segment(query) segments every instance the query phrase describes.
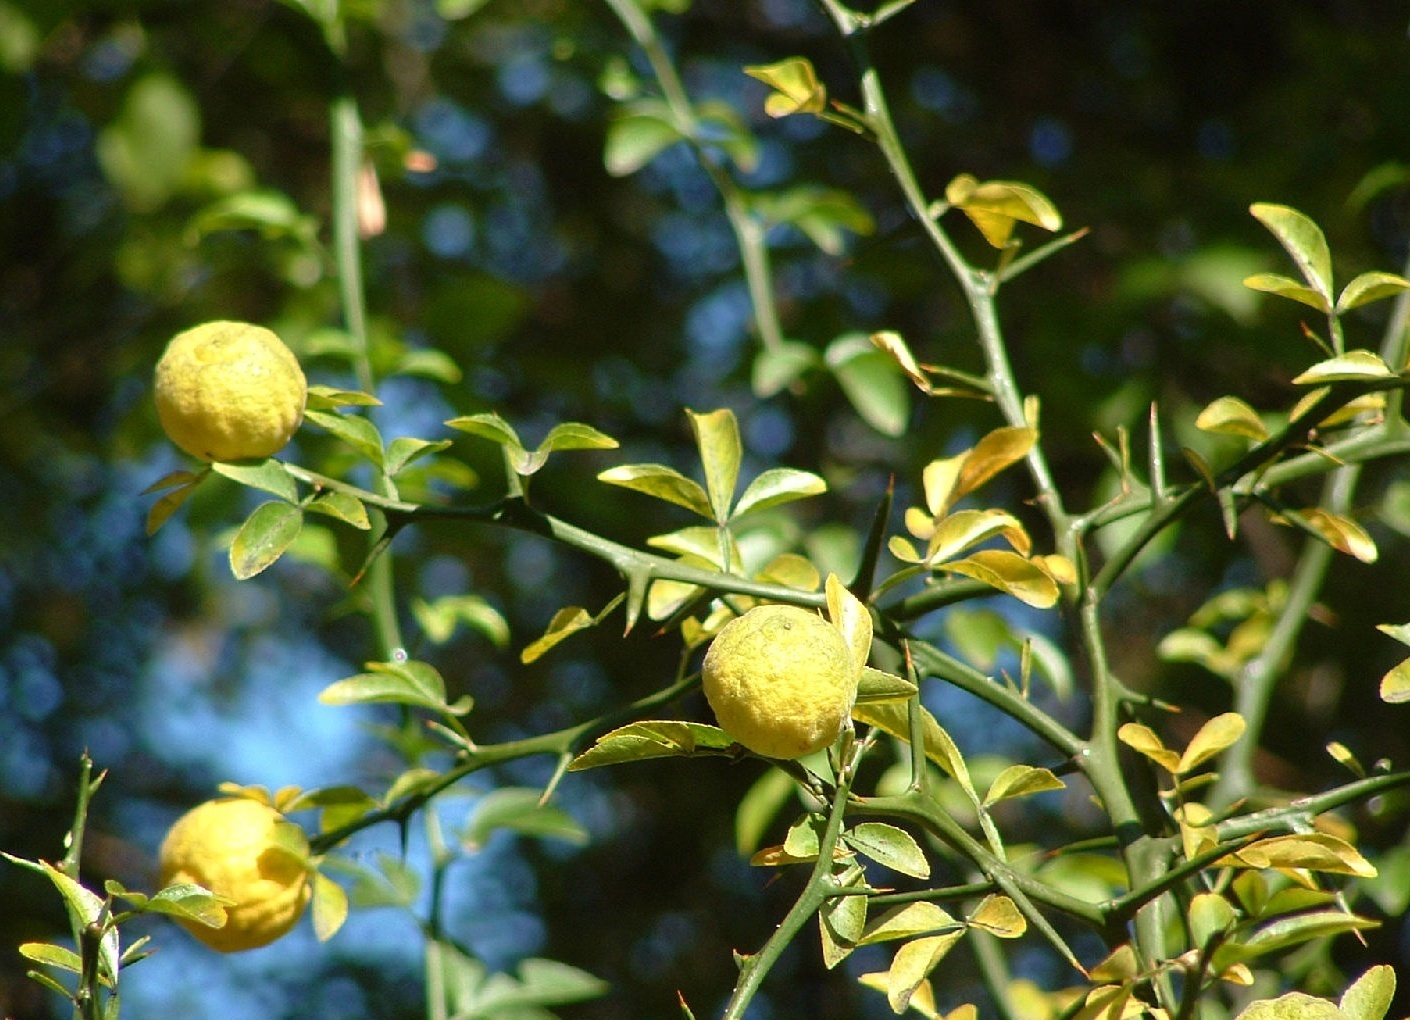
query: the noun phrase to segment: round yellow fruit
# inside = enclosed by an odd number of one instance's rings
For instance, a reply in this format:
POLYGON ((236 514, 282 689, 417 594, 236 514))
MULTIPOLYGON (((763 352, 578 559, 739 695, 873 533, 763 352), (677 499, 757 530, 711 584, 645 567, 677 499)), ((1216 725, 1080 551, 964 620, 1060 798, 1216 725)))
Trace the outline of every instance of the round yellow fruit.
POLYGON ((204 461, 227 461, 266 458, 279 451, 287 443, 302 420, 307 394, 307 382, 295 355, 270 329, 243 322, 213 321, 185 330, 170 341, 155 370, 155 397, 158 416, 166 434, 179 448, 204 461))
POLYGON ((722 728, 732 738, 757 754, 780 759, 793 759, 831 745, 847 725, 857 692, 858 672, 844 638, 836 628, 815 613, 788 605, 766 605, 755 607, 726 625, 711 643, 704 660, 702 678, 703 691, 722 728))
POLYGON ((307 862, 308 842, 300 827, 263 802, 243 798, 229 798, 207 801, 183 815, 170 829, 160 849, 161 886, 191 882, 235 903, 226 907, 227 921, 220 929, 181 919, 181 923, 200 941, 221 952, 236 952, 265 946, 288 933, 304 913, 311 895, 307 862))

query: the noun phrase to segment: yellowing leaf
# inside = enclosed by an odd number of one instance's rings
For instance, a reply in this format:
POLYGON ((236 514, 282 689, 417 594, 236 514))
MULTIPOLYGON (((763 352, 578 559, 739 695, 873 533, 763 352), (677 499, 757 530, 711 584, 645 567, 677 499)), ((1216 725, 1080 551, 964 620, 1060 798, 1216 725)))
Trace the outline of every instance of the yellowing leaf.
POLYGON ((549 650, 568 637, 593 625, 593 619, 587 611, 579 607, 565 607, 557 612, 550 621, 543 635, 525 647, 521 653, 521 662, 526 664, 534 662, 549 650))
POLYGON ((1138 723, 1126 723, 1119 728, 1117 735, 1119 740, 1158 764, 1168 772, 1175 773, 1180 763, 1180 756, 1175 752, 1165 747, 1159 737, 1150 728, 1138 723))
POLYGON ((1328 512, 1316 506, 1299 512, 1299 518, 1336 550, 1351 555, 1365 563, 1375 562, 1378 557, 1378 551, 1373 539, 1364 529, 1348 518, 1328 512))
POLYGON ((1280 835, 1259 840, 1243 848, 1231 856, 1245 866, 1257 868, 1301 869, 1369 878, 1377 876, 1377 869, 1349 843, 1328 833, 1315 833, 1280 835))
POLYGON ((1224 396, 1217 399, 1203 409, 1195 420, 1196 427, 1202 430, 1221 434, 1234 435, 1261 441, 1269 438, 1269 432, 1253 408, 1237 397, 1224 396))
POLYGON ((1383 1020, 1392 1003, 1396 988, 1395 970, 1389 965, 1382 964, 1371 967, 1346 989, 1339 1002, 1340 1009, 1351 1020, 1383 1020))
POLYGON ((965 213, 993 247, 1002 248, 1008 244, 1016 222, 1026 222, 1054 232, 1062 227, 1061 216, 1048 198, 1031 186, 1018 182, 996 180, 981 183, 971 175, 961 174, 952 180, 946 189, 946 201, 959 208, 965 213))
POLYGON ((944 564, 941 569, 973 578, 1005 592, 1036 608, 1050 608, 1057 602, 1060 593, 1056 583, 1048 573, 1019 554, 1005 550, 980 550, 965 559, 944 564))
MULTIPOLYGON (((972 803, 978 804, 979 800, 967 766, 952 738, 924 706, 920 706, 926 756, 958 782, 972 803)), ((852 712, 853 719, 876 727, 894 737, 909 742, 910 736, 907 704, 892 703, 857 703, 852 712)))
POLYGON ((1323 311, 1331 307, 1332 284, 1331 257, 1324 234, 1315 222, 1299 211, 1287 206, 1268 203, 1256 203, 1250 207, 1250 213, 1276 237, 1297 265, 1308 285, 1324 298, 1323 311))
POLYGON ((1027 426, 1010 426, 997 429, 985 435, 965 457, 948 502, 952 504, 967 494, 976 490, 1004 469, 1022 460, 1031 450, 1037 439, 1037 430, 1027 426))
POLYGON ((929 378, 917 362, 905 341, 900 334, 893 331, 881 331, 870 335, 871 343, 893 359, 912 383, 921 391, 927 394, 934 392, 929 378))
POLYGON ((827 94, 810 61, 802 57, 792 57, 770 65, 756 65, 743 68, 745 73, 775 90, 765 101, 765 112, 771 117, 778 118, 797 113, 821 113, 827 107, 827 94))
POLYGON ((984 800, 984 805, 988 806, 1002 800, 1065 788, 1065 784, 1048 769, 1019 764, 1015 764, 1004 769, 993 781, 984 800))
POLYGON ((927 548, 926 561, 931 564, 942 563, 972 546, 997 536, 1003 536, 1020 555, 1027 555, 1031 548, 1031 541, 1019 520, 1005 511, 992 509, 988 510, 959 510, 937 522, 927 548))
POLYGON ((708 519, 713 519, 711 504, 704 488, 674 469, 660 464, 621 465, 604 471, 596 477, 604 482, 641 492, 686 508, 708 519))
POLYGON ((1337 381, 1354 381, 1392 378, 1394 374, 1379 355, 1369 350, 1357 349, 1315 364, 1293 379, 1293 384, 1306 385, 1320 385, 1337 381))
POLYGON ((1139 962, 1134 950, 1129 944, 1123 944, 1092 968, 1089 974, 1091 980, 1095 982, 1110 983, 1129 981, 1137 977, 1140 972, 1139 962))
POLYGON ((347 917, 349 909, 349 904, 347 895, 340 885, 320 873, 315 872, 312 878, 313 895, 312 900, 312 914, 315 934, 319 942, 326 942, 341 928, 347 917))
POLYGON ((886 991, 888 1002, 893 1011, 898 1014, 905 1011, 917 989, 963 935, 965 930, 961 929, 956 931, 917 939, 907 943, 898 950, 887 973, 886 991))
POLYGON ((1330 301, 1315 290, 1296 281, 1282 274, 1272 273, 1260 273, 1246 277, 1243 282, 1249 289, 1281 296, 1309 306, 1325 314, 1330 308, 1330 301))
POLYGON ((1372 302, 1396 295, 1410 288, 1410 282, 1399 276, 1383 272, 1372 271, 1363 273, 1354 278, 1343 290, 1336 303, 1336 309, 1338 313, 1372 302))
POLYGON ((742 456, 742 448, 737 420, 733 412, 726 408, 706 413, 687 412, 695 435, 705 477, 709 504, 717 524, 722 525, 728 521, 742 456))
POLYGON ((1382 678, 1379 689, 1380 698, 1388 703, 1397 704, 1410 701, 1410 658, 1402 661, 1386 673, 1382 678))
POLYGON ((993 894, 984 899, 968 919, 969 924, 1000 938, 1010 939, 1020 937, 1027 930, 1027 922, 1012 900, 1005 895, 993 894))
POLYGON ((1184 775, 1232 745, 1242 736, 1246 728, 1245 720, 1236 713, 1224 713, 1206 722, 1190 742, 1173 772, 1177 775, 1184 775))
POLYGON ((872 619, 866 606, 850 592, 835 575, 830 573, 827 577, 825 587, 829 619, 842 635, 852 656, 853 665, 859 676, 870 654, 872 639, 872 619))
MULTIPOLYGON (((954 491, 965 461, 971 451, 962 454, 933 461, 926 465, 922 472, 922 480, 928 509, 932 517, 942 515, 958 497, 954 491)), ((930 531, 923 535, 917 533, 917 537, 928 538, 930 531)))

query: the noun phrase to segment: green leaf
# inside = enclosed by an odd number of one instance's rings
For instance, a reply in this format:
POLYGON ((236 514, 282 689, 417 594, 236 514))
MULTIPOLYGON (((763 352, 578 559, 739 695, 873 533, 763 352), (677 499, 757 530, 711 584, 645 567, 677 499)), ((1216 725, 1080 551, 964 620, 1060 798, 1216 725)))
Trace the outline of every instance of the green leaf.
POLYGON ((751 383, 754 394, 762 399, 772 396, 790 387, 807 371, 821 364, 823 359, 811 345, 795 341, 785 341, 779 345, 759 350, 752 365, 751 383))
POLYGON ((390 374, 413 376, 434 380, 450 385, 460 382, 463 374, 458 364, 445 352, 433 349, 417 348, 407 350, 398 355, 390 370, 390 374))
POLYGON ((1332 307, 1332 271, 1330 254, 1325 237, 1317 224, 1301 212, 1286 206, 1266 203, 1256 203, 1250 207, 1250 213, 1272 233, 1292 258, 1309 286, 1323 299, 1322 311, 1332 307))
POLYGON ((475 998, 473 1015, 485 1017, 523 1017, 527 1020, 541 1016, 537 1007, 561 1005, 601 996, 610 989, 607 983, 575 967, 549 959, 529 958, 519 964, 517 980, 506 974, 494 974, 486 980, 475 998))
POLYGON ((1330 309, 1329 300, 1317 291, 1300 283, 1293 279, 1282 274, 1272 273, 1261 273, 1248 276, 1243 281, 1244 285, 1250 289, 1283 297, 1304 304, 1324 313, 1330 309))
POLYGON ((1341 313, 1359 306, 1396 295, 1410 288, 1410 282, 1400 276, 1384 272, 1372 271, 1360 274, 1347 284, 1337 299, 1336 312, 1341 313))
POLYGON ((1003 800, 1066 788, 1065 784, 1048 769, 1016 764, 1004 769, 992 782, 983 802, 986 807, 1003 800))
MULTIPOLYGON (((307 409, 320 411, 333 410, 345 406, 381 406, 381 401, 374 396, 360 391, 344 390, 316 384, 308 387, 307 409)), ((333 331, 341 340, 346 340, 346 335, 339 331, 333 331)), ((347 356, 348 351, 339 349, 338 353, 347 356)))
POLYGON ((556 839, 580 846, 589 842, 588 832, 573 817, 557 807, 542 803, 542 792, 533 788, 503 787, 489 792, 478 801, 461 836, 462 844, 471 852, 482 848, 495 831, 504 830, 531 837, 556 839))
POLYGON ((842 254, 844 244, 844 233, 869 234, 875 227, 872 217, 847 191, 803 185, 776 192, 756 195, 753 202, 755 211, 768 222, 791 224, 802 232, 825 253, 835 256, 842 254))
POLYGON ((644 721, 623 726, 600 737, 591 748, 576 757, 569 767, 571 772, 589 768, 664 757, 690 756, 700 754, 728 754, 735 741, 717 727, 703 724, 677 721, 644 721))
POLYGON ((757 65, 745 67, 743 72, 775 90, 765 101, 765 111, 770 117, 779 118, 797 113, 819 114, 827 109, 827 94, 810 61, 803 57, 792 57, 769 65, 757 65))
POLYGON ((376 467, 382 468, 384 464, 384 449, 380 433, 370 420, 360 415, 318 411, 305 411, 305 419, 322 427, 357 451, 376 467))
POLYGON ((77 974, 82 972, 82 961, 80 956, 72 950, 56 945, 37 942, 25 942, 18 947, 19 953, 27 959, 41 964, 77 974))
POLYGON ((1339 1002, 1339 1007, 1349 1020, 1383 1020, 1392 1003, 1396 988, 1396 978, 1394 968, 1383 964, 1371 967, 1344 992, 1339 1002))
MULTIPOLYGON (((100 922, 107 914, 104 900, 74 879, 46 862, 31 861, 0 851, 0 855, 14 864, 46 876, 62 896, 70 917, 83 927, 100 922)), ((99 945, 100 974, 113 981, 119 972, 120 945, 118 928, 110 923, 99 945)))
POLYGON ((365 506, 360 499, 348 493, 333 491, 324 494, 312 500, 303 508, 307 511, 320 514, 340 520, 360 530, 370 530, 371 522, 365 506))
POLYGON ((1195 426, 1201 430, 1220 434, 1233 435, 1260 441, 1269 439, 1269 432, 1256 411, 1244 401, 1232 396, 1224 396, 1217 399, 1204 408, 1195 419, 1195 426))
POLYGON ((342 887, 321 873, 315 872, 312 876, 312 919, 316 937, 321 943, 329 940, 342 926, 346 920, 349 910, 349 903, 347 894, 342 887))
POLYGON ((919 879, 927 879, 930 875, 930 865, 919 845, 909 833, 897 827, 881 822, 863 822, 844 832, 842 838, 847 845, 861 854, 894 871, 919 879))
POLYGON ((517 433, 511 425, 500 416, 492 412, 457 417, 444 422, 450 428, 494 442, 514 454, 523 456, 525 449, 517 433))
POLYGON ((686 508, 708 519, 714 519, 710 501, 703 487, 674 469, 660 464, 621 465, 604 471, 597 476, 600 481, 641 492, 686 508))
POLYGON ((452 445, 449 440, 428 441, 412 437, 399 437, 391 441, 387 448, 385 470, 393 477, 401 473, 407 466, 424 457, 433 455, 446 449, 452 445))
POLYGON ((893 908, 871 923, 864 932, 858 944, 873 944, 901 939, 909 939, 938 932, 962 930, 962 925, 946 911, 934 903, 927 901, 916 901, 893 908))
POLYGON ((257 462, 213 462, 211 468, 214 472, 248 487, 270 493, 290 503, 298 502, 297 484, 284 465, 277 460, 271 458, 257 462))
POLYGON ((904 433, 910 417, 910 390, 904 375, 895 360, 874 345, 867 333, 849 333, 836 338, 825 351, 825 362, 855 410, 872 427, 884 435, 896 437, 904 433))
POLYGON ((863 667, 856 699, 857 703, 879 703, 904 701, 918 693, 918 687, 906 678, 870 667, 863 667))
POLYGON ((758 141, 751 132, 747 124, 734 107, 727 101, 704 99, 694 105, 695 119, 694 141, 703 148, 721 149, 743 173, 751 173, 758 167, 760 148, 758 141))
POLYGON ((744 491, 734 509, 732 518, 738 518, 748 513, 766 509, 797 500, 821 494, 827 491, 827 483, 816 474, 791 468, 772 468, 766 470, 753 479, 744 491))
POLYGON ((436 0, 436 10, 440 17, 448 21, 462 20, 474 14, 486 4, 487 0, 436 0))
POLYGON ((300 508, 285 502, 270 501, 260 505, 244 523, 234 537, 229 552, 229 561, 233 575, 238 580, 246 580, 260 573, 279 559, 299 535, 303 525, 303 514, 300 508))
POLYGON ((429 640, 438 645, 447 642, 460 624, 464 623, 488 639, 498 648, 506 648, 510 640, 509 625, 501 613, 482 597, 470 594, 441 597, 430 602, 420 599, 413 600, 410 607, 414 618, 429 640))
POLYGON ((741 798, 735 813, 736 849, 741 856, 748 857, 758 849, 767 830, 783 806, 793 795, 795 787, 792 778, 780 769, 766 769, 741 798))
POLYGON ((211 233, 229 230, 256 230, 266 241, 288 236, 304 242, 316 236, 317 222, 313 217, 305 215, 288 195, 275 189, 260 188, 243 191, 220 199, 204 207, 189 222, 186 229, 186 240, 193 244, 211 233))
POLYGON ((665 103, 655 99, 644 99, 624 106, 608 124, 604 150, 604 164, 609 174, 619 177, 630 175, 643 167, 668 147, 685 139, 665 103))
POLYGON ((322 704, 343 705, 378 703, 399 703, 447 711, 445 683, 439 671, 427 663, 412 660, 404 663, 369 662, 367 672, 335 682, 321 692, 318 699, 322 704))
MULTIPOLYGON (((838 895, 825 902, 818 912, 823 961, 826 969, 832 970, 847 957, 855 948, 865 926, 867 913, 867 896, 859 895, 838 895)), ((859 885, 865 880, 860 867, 851 869, 855 876, 854 881, 847 884, 852 887, 859 885)))
POLYGON ((1207 892, 1198 894, 1192 899, 1188 912, 1192 942, 1195 947, 1204 947, 1209 945, 1212 939, 1223 935, 1232 929, 1237 920, 1237 915, 1233 907, 1225 897, 1216 893, 1207 892))
POLYGON ((716 524, 722 526, 729 520, 742 457, 742 446, 736 417, 728 408, 705 413, 687 412, 696 438, 705 479, 709 504, 716 524))
POLYGON ((579 422, 564 422, 553 426, 535 451, 545 457, 551 453, 561 450, 612 449, 619 447, 618 441, 593 427, 579 422))
POLYGON ((1314 365, 1292 380, 1295 385, 1321 385, 1338 381, 1363 381, 1394 378, 1394 374, 1379 355, 1369 350, 1356 349, 1314 365))
POLYGON ((1251 959, 1310 941, 1328 939, 1339 934, 1379 927, 1379 922, 1338 910, 1330 910, 1302 914, 1281 918, 1259 928, 1242 943, 1228 946, 1231 955, 1241 959, 1251 959))
POLYGON ((154 71, 136 79, 124 97, 119 113, 101 132, 95 146, 100 166, 131 208, 143 213, 159 208, 176 192, 193 156, 198 150, 201 130, 199 106, 185 86, 173 76, 154 71))
POLYGON ((233 901, 216 895, 196 884, 183 883, 166 886, 152 896, 143 907, 143 912, 160 914, 188 920, 214 928, 222 927, 227 921, 226 907, 233 905, 233 901))
POLYGON ((409 908, 414 906, 420 894, 421 880, 417 871, 399 857, 384 851, 377 851, 375 856, 376 868, 343 860, 337 860, 338 870, 348 872, 354 879, 349 894, 352 905, 362 908, 369 908, 386 906, 409 908))

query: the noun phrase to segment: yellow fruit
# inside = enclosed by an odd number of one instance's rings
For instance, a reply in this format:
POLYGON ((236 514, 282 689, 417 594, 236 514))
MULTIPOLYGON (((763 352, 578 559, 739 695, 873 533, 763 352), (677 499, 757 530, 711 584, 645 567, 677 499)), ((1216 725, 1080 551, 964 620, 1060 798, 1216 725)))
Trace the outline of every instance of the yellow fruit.
POLYGON ((841 632, 817 614, 785 604, 757 606, 726 625, 712 641, 704 659, 702 679, 703 690, 720 724, 729 736, 756 753, 772 758, 793 759, 833 744, 848 722, 857 691, 858 670, 841 632))
POLYGON ((220 952, 237 952, 266 945, 288 933, 301 917, 312 895, 307 864, 308 842, 300 827, 263 802, 244 798, 225 798, 205 802, 183 815, 170 829, 160 849, 161 886, 191 882, 235 903, 226 907, 227 922, 217 929, 192 921, 180 921, 199 940, 220 952))
POLYGON ((266 458, 282 449, 302 421, 307 392, 306 379, 293 352, 271 331, 253 324, 215 320, 184 331, 170 341, 155 370, 155 398, 159 419, 168 437, 184 451, 203 460, 225 461, 266 458))

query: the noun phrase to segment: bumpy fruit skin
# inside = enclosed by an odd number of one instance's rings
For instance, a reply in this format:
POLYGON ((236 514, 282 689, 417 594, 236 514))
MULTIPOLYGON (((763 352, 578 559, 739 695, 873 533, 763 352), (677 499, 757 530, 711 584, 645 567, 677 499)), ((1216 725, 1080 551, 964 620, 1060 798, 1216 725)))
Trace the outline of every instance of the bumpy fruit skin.
POLYGON ((848 721, 856 697, 858 676, 849 650, 840 632, 817 614, 794 606, 768 605, 755 607, 726 625, 713 640, 704 659, 701 686, 724 732, 749 749, 770 758, 794 759, 833 744, 848 721))
POLYGON ((271 456, 285 446, 302 420, 307 394, 306 379, 295 356, 276 334, 263 327, 243 322, 213 321, 185 330, 170 341, 155 370, 155 397, 158 416, 168 437, 185 452, 207 461, 258 459, 271 456))
POLYGON ((195 938, 212 948, 227 953, 262 947, 289 933, 302 915, 312 894, 306 864, 308 844, 300 828, 263 802, 242 798, 230 798, 207 801, 181 816, 168 833, 160 849, 161 885, 192 882, 236 903, 227 907, 226 925, 217 929, 191 921, 180 921, 195 938))

